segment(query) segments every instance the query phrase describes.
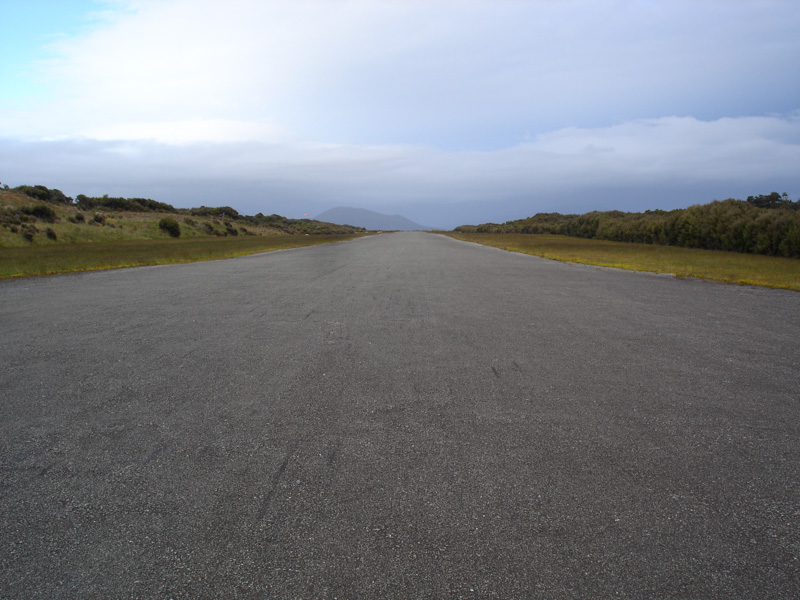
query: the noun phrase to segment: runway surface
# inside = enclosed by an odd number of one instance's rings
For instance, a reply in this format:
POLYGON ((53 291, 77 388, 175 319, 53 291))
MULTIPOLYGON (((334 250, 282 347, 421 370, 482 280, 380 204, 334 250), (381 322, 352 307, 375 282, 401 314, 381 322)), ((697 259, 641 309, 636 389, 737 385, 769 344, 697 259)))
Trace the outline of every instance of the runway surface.
POLYGON ((224 261, 109 271, 0 282, 0 598, 800 598, 800 294, 558 263, 421 233, 398 233, 224 261))

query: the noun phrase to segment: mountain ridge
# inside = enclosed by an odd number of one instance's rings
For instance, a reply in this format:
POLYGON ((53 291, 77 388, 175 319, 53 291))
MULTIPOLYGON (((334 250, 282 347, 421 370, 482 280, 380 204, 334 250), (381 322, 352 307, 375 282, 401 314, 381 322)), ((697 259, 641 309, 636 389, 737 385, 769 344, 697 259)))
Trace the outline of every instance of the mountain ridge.
POLYGON ((314 218, 319 220, 324 219, 328 222, 338 224, 345 224, 358 227, 363 227, 369 230, 397 230, 402 231, 425 230, 433 230, 434 228, 419 224, 401 215, 387 215, 366 209, 340 206, 325 211, 314 218))

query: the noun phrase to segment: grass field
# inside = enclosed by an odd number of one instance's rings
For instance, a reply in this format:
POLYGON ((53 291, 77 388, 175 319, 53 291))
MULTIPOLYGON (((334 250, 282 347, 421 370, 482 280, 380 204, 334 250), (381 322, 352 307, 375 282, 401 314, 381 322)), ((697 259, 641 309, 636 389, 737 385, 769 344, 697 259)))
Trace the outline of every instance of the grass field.
POLYGON ((517 234, 445 233, 453 238, 561 261, 634 270, 673 274, 679 277, 695 277, 714 281, 737 284, 762 286, 800 291, 800 259, 654 245, 613 242, 552 235, 517 234))
POLYGON ((349 240, 366 234, 347 235, 279 235, 166 239, 144 239, 72 244, 61 244, 21 247, 0 248, 0 279, 137 266, 193 262, 228 258, 275 250, 349 240))
POLYGON ((355 228, 308 220, 254 221, 243 218, 150 212, 99 210, 83 211, 76 204, 44 202, 14 190, 0 190, 0 279, 137 266, 192 262, 228 258, 275 250, 348 240, 367 234, 355 232, 355 228), (174 237, 158 223, 165 217, 171 219, 179 230, 179 237, 174 237))

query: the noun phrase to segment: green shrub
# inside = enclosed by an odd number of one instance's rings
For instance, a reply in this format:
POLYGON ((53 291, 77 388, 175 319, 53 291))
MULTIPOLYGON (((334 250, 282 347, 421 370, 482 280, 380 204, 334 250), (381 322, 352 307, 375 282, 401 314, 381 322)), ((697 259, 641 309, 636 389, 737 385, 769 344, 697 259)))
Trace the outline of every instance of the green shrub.
POLYGON ((95 213, 93 220, 96 223, 101 224, 105 222, 105 217, 99 213, 95 213))
POLYGON ((15 211, 9 207, 0 210, 0 222, 2 222, 4 226, 15 225, 20 225, 23 221, 21 217, 23 216, 15 211))
MULTIPOLYGON (((73 200, 58 189, 49 189, 45 186, 41 185, 29 186, 24 185, 14 188, 14 190, 25 194, 33 198, 44 201, 63 204, 72 204, 73 200)), ((8 189, 7 185, 4 189, 8 189)))
POLYGON ((50 239, 54 241, 57 241, 57 234, 56 232, 53 228, 49 227, 46 230, 46 236, 50 239))
POLYGON ((790 201, 787 196, 773 193, 768 196, 749 197, 747 202, 731 199, 669 211, 654 210, 643 213, 626 213, 619 211, 592 212, 581 215, 561 215, 557 213, 540 213, 528 218, 499 224, 489 223, 456 227, 456 231, 464 233, 499 233, 552 234, 613 241, 669 245, 800 258, 800 241, 797 236, 800 231, 800 203, 790 201))
POLYGON ((32 224, 27 223, 22 225, 21 232, 22 235, 27 241, 32 242, 34 237, 38 232, 38 228, 32 224))
POLYGON ((153 211, 168 212, 172 213, 176 211, 174 207, 168 204, 144 198, 109 198, 107 194, 102 197, 88 197, 83 194, 79 194, 76 199, 77 206, 85 210, 98 209, 134 212, 149 212, 153 211))
POLYGON ((167 232, 170 236, 175 238, 180 237, 181 233, 179 224, 174 218, 170 217, 163 217, 158 223, 159 228, 167 232))
POLYGON ((31 197, 37 199, 45 201, 49 199, 50 195, 48 188, 44 186, 40 185, 34 186, 19 186, 14 189, 31 197))
POLYGON ((34 217, 40 220, 51 223, 57 221, 57 215, 53 208, 45 204, 39 204, 32 207, 25 207, 21 209, 23 213, 34 217))

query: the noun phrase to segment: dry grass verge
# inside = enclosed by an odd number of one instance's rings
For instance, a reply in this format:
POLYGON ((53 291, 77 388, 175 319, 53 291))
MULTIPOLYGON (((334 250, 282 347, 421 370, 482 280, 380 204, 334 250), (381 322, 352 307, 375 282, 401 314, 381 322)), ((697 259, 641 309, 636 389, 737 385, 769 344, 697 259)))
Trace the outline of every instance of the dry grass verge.
POLYGON ((451 237, 462 240, 561 261, 634 270, 673 274, 679 277, 695 277, 714 281, 737 284, 762 286, 800 291, 800 259, 656 245, 615 242, 542 234, 446 233, 451 237))
POLYGON ((127 267, 192 262, 229 258, 276 250, 349 240, 366 234, 348 235, 289 235, 191 238, 181 239, 125 240, 107 242, 35 246, 11 248, 0 248, 0 279, 127 267))

